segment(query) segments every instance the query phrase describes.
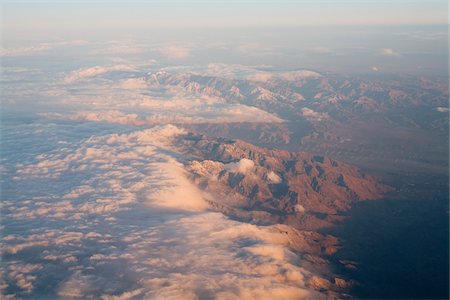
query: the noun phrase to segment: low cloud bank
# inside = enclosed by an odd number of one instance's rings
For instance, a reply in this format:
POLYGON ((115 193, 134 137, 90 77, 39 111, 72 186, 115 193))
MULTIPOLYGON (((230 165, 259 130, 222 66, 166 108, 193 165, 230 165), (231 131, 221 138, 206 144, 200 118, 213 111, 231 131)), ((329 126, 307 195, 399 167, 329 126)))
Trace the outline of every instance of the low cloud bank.
POLYGON ((96 66, 88 68, 79 69, 72 72, 64 78, 64 82, 68 84, 72 84, 82 79, 89 78, 104 74, 115 71, 120 71, 131 72, 137 70, 133 66, 127 65, 116 65, 114 66, 106 66, 108 67, 100 66, 96 66))
MULTIPOLYGON (((33 182, 36 190, 46 190, 45 197, 31 195, 25 199, 12 199, 3 201, 4 223, 7 228, 26 221, 32 227, 22 230, 20 234, 9 233, 1 238, 2 251, 8 255, 2 265, 2 293, 6 296, 29 297, 52 296, 79 298, 128 299, 133 297, 152 299, 193 299, 204 298, 227 299, 285 299, 316 298, 321 296, 308 288, 307 282, 313 274, 299 266, 300 257, 288 249, 289 239, 285 234, 271 226, 262 227, 230 220, 220 213, 209 212, 205 194, 187 179, 177 148, 177 140, 187 134, 184 130, 171 125, 166 125, 124 134, 110 134, 72 143, 67 142, 50 152, 37 155, 34 163, 17 165, 16 182, 33 182), (50 275, 58 273, 58 282, 54 282, 50 275)), ((226 167, 247 174, 254 168, 253 160, 243 159, 226 167)))

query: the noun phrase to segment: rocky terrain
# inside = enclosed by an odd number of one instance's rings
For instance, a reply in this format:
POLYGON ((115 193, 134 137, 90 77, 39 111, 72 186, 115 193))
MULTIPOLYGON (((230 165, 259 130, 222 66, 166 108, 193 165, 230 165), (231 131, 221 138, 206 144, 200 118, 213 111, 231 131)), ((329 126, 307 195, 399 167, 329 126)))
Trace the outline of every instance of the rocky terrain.
POLYGON ((205 95, 223 98, 228 102, 244 104, 257 107, 276 114, 288 121, 295 121, 302 118, 311 121, 324 121, 342 123, 350 123, 354 120, 365 120, 369 117, 381 115, 385 117, 387 121, 400 125, 412 125, 419 128, 432 129, 445 133, 449 130, 445 126, 448 116, 444 113, 448 106, 448 89, 445 81, 437 79, 432 80, 418 77, 399 76, 354 78, 341 75, 321 74, 310 71, 302 71, 262 74, 257 73, 253 76, 226 78, 228 77, 199 75, 192 73, 171 73, 162 71, 147 74, 145 79, 150 88, 179 88, 191 94, 198 95, 205 95), (265 76, 264 80, 254 80, 258 77, 265 76), (422 116, 417 115, 418 111, 422 111, 422 116))
POLYGON ((204 159, 190 162, 188 166, 195 182, 204 189, 219 195, 220 202, 216 204, 223 206, 225 210, 232 208, 236 217, 246 216, 256 222, 277 223, 287 223, 303 229, 313 229, 321 223, 325 223, 326 218, 319 217, 325 215, 335 215, 340 211, 347 210, 354 201, 379 198, 390 189, 379 183, 378 178, 362 173, 354 167, 327 157, 301 152, 290 152, 282 150, 267 150, 239 140, 211 139, 204 136, 191 135, 182 146, 186 151, 204 159))
MULTIPOLYGON (((280 242, 302 257, 298 265, 314 271, 317 275, 310 279, 308 286, 333 298, 348 297, 349 288, 355 283, 350 279, 335 273, 335 266, 328 260, 340 247, 340 241, 332 235, 320 233, 320 229, 331 227, 337 221, 341 220, 340 213, 349 209, 353 203, 361 200, 378 199, 392 189, 381 183, 379 178, 364 173, 351 165, 333 160, 329 157, 316 155, 304 152, 291 152, 283 150, 272 150, 256 146, 243 141, 220 138, 212 138, 202 135, 188 133, 177 138, 172 142, 184 157, 189 157, 184 163, 190 178, 198 187, 210 196, 206 198, 211 210, 220 212, 231 218, 242 222, 269 226, 270 230, 282 233, 287 237, 280 242)), ((345 268, 355 268, 351 261, 338 262, 345 268)))
POLYGON ((386 171, 395 172, 401 169, 416 172, 426 169, 431 169, 445 174, 448 169, 448 84, 440 78, 430 78, 401 75, 366 75, 359 78, 344 75, 322 74, 310 71, 270 72, 254 70, 248 75, 233 74, 226 76, 220 73, 207 75, 201 71, 167 71, 155 70, 143 76, 149 90, 161 92, 168 90, 174 90, 192 97, 205 96, 217 98, 227 103, 236 103, 261 109, 282 119, 284 122, 227 122, 223 123, 209 122, 176 124, 196 133, 218 137, 243 140, 252 144, 272 149, 281 149, 295 152, 302 151, 330 157, 385 175, 386 171))

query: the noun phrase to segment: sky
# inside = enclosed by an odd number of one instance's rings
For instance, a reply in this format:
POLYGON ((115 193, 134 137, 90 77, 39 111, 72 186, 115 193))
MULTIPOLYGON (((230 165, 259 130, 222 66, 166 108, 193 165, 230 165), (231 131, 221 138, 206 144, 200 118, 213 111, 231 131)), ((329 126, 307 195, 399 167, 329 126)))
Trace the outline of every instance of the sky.
MULTIPOLYGON (((220 1, 216 0, 178 1, 127 1, 117 0, 75 1, 71 0, 53 1, 16 1, 4 0, 2 4, 1 38, 2 50, 8 56, 18 48, 27 49, 27 53, 50 48, 56 43, 62 44, 78 40, 88 42, 90 48, 97 47, 99 43, 123 42, 121 47, 140 48, 143 56, 134 58, 142 60, 159 59, 148 48, 184 49, 181 54, 185 59, 176 60, 185 64, 236 63, 248 65, 269 64, 277 68, 308 68, 322 71, 351 72, 364 72, 369 70, 410 73, 419 71, 428 74, 446 75, 448 62, 448 1, 437 0, 417 1, 394 0, 390 1, 363 0, 359 1, 290 0, 278 1, 220 1)), ((24 63, 24 61, 11 61, 4 59, 4 66, 24 63)), ((72 48, 76 57, 88 52, 84 50, 72 48)), ((52 59, 61 54, 66 55, 70 50, 58 53, 51 52, 52 59)))
POLYGON ((447 1, 438 0, 418 1, 373 1, 369 0, 357 1, 247 1, 120 1, 7 1, 3 2, 2 23, 3 33, 7 38, 11 35, 20 35, 24 37, 44 31, 48 33, 57 33, 61 31, 69 31, 129 29, 195 28, 264 27, 347 25, 403 25, 448 24, 447 1))

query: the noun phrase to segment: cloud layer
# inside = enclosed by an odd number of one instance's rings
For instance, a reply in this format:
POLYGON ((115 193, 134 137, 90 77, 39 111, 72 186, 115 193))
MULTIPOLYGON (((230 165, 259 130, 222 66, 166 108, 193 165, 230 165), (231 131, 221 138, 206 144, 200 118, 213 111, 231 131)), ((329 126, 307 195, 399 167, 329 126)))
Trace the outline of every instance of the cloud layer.
MULTIPOLYGON (((203 298, 226 299, 292 299, 320 297, 307 286, 314 274, 300 266, 301 257, 288 249, 289 238, 275 226, 261 227, 229 220, 223 214, 208 211, 207 195, 188 181, 182 164, 178 161, 180 156, 174 139, 183 138, 185 130, 169 125, 123 134, 113 134, 91 138, 77 142, 63 143, 52 151, 37 155, 32 163, 18 164, 16 175, 13 179, 17 184, 35 184, 34 191, 45 189, 44 198, 36 192, 29 197, 2 201, 5 216, 3 222, 9 229, 25 222, 41 225, 31 227, 18 234, 11 231, 1 239, 2 250, 5 255, 1 270, 3 274, 1 288, 5 296, 36 297, 57 297, 116 299, 144 298, 159 299, 194 299, 203 298), (55 280, 50 274, 59 274, 55 280)), ((244 159, 228 167, 240 172, 251 172, 253 161, 244 159)))
POLYGON ((132 66, 126 65, 117 65, 113 66, 107 66, 109 67, 98 66, 87 68, 80 69, 73 71, 68 75, 64 78, 64 82, 68 84, 71 84, 76 82, 82 79, 89 78, 104 74, 109 72, 116 71, 123 71, 127 72, 134 71, 136 70, 132 66))

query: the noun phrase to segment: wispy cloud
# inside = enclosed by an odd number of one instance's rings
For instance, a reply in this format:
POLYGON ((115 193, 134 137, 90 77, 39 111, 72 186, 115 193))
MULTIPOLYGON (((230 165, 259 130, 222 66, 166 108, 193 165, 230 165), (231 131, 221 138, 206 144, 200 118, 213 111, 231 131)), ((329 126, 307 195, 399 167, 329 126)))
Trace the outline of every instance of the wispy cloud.
POLYGON ((144 89, 144 88, 148 87, 147 83, 144 78, 130 78, 132 79, 127 79, 122 81, 120 84, 121 87, 125 89, 134 90, 144 89))
POLYGON ((188 100, 165 100, 150 100, 135 106, 147 110, 146 115, 139 115, 135 113, 124 113, 120 111, 84 111, 73 114, 45 113, 40 115, 50 118, 76 121, 105 122, 116 124, 139 126, 166 124, 187 124, 210 123, 238 123, 242 122, 269 123, 281 123, 283 120, 274 115, 255 107, 243 105, 205 106, 206 102, 197 102, 193 104, 188 100))
POLYGON ((73 71, 68 75, 64 78, 64 82, 70 84, 74 83, 82 79, 87 78, 93 77, 114 71, 136 71, 136 70, 133 66, 129 65, 117 65, 113 66, 98 66, 87 68, 80 69, 73 71))
POLYGON ((444 31, 413 31, 409 32, 402 32, 397 34, 397 35, 404 36, 411 39, 422 40, 430 40, 428 41, 437 40, 441 40, 448 39, 448 32, 444 31))
POLYGON ((4 48, 0 49, 0 56, 24 56, 31 55, 37 53, 46 51, 52 48, 49 44, 44 43, 34 46, 25 47, 9 48, 4 48))
POLYGON ((84 40, 74 40, 70 41, 54 42, 42 43, 35 45, 22 47, 6 48, 0 48, 0 56, 27 56, 32 55, 50 50, 56 47, 69 46, 78 46, 87 44, 88 42, 84 40))
POLYGON ((180 60, 185 59, 191 57, 192 53, 192 49, 184 46, 178 46, 172 45, 174 46, 169 46, 161 48, 159 50, 165 57, 171 60, 180 60))
POLYGON ((301 111, 303 116, 310 120, 315 121, 321 121, 329 119, 329 115, 326 113, 317 112, 311 109, 307 108, 302 108, 302 110, 301 111))
POLYGON ((384 56, 400 56, 400 53, 399 53, 394 50, 390 48, 383 48, 381 49, 380 49, 379 53, 384 56))

